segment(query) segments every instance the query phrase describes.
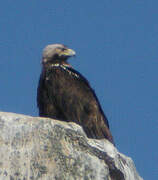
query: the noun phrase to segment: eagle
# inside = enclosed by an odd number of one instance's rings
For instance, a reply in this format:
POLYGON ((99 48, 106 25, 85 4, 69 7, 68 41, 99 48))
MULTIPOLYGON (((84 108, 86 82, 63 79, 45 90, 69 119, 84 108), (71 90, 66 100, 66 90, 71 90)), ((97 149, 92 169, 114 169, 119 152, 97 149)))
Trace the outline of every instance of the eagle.
POLYGON ((113 138, 111 133, 109 129, 109 124, 107 118, 104 113, 99 102, 97 97, 94 91, 91 87, 87 79, 81 74, 72 67, 67 61, 69 57, 75 56, 75 51, 62 44, 50 44, 45 47, 43 51, 42 58, 42 69, 37 90, 37 105, 39 109, 39 116, 43 117, 47 117, 64 121, 70 122, 74 122, 82 126, 88 138, 101 139, 105 138, 114 144, 113 138))

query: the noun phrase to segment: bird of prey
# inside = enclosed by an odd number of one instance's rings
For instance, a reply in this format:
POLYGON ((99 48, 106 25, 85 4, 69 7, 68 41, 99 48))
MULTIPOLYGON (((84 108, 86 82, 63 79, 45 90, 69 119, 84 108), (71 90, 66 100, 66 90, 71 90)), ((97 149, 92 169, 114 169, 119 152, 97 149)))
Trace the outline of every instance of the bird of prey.
POLYGON ((109 129, 109 124, 107 119, 103 111, 96 95, 86 78, 73 68, 68 62, 68 58, 75 55, 75 51, 62 44, 52 44, 45 47, 43 51, 42 62, 42 73, 41 73, 37 91, 37 103, 39 110, 39 115, 43 117, 47 117, 69 122, 74 122, 82 126, 85 132, 89 138, 101 139, 105 138, 114 144, 113 138, 111 133, 109 129))

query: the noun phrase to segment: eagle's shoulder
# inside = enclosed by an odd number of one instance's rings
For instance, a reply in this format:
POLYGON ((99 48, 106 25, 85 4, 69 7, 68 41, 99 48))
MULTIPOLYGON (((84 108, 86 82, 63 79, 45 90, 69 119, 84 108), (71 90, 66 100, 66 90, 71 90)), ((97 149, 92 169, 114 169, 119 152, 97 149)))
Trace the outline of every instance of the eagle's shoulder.
POLYGON ((67 79, 67 78, 69 79, 77 82, 78 81, 83 83, 87 85, 88 87, 89 85, 89 83, 87 79, 80 73, 71 67, 60 64, 52 64, 52 65, 45 69, 45 71, 43 71, 43 75, 42 75, 45 80, 49 80, 51 77, 51 79, 56 77, 60 78, 57 80, 60 81, 60 79, 67 79))

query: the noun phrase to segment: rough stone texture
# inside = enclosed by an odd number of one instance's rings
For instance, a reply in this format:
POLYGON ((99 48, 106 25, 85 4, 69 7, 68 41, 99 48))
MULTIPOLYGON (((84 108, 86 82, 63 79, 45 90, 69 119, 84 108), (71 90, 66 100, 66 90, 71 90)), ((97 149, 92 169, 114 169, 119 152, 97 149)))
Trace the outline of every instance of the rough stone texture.
POLYGON ((33 117, 11 113, 0 112, 0 180, 90 180, 88 179, 97 180, 142 180, 137 173, 134 165, 131 159, 120 153, 117 150, 111 143, 106 140, 100 140, 88 139, 80 126, 79 126, 74 123, 68 123, 46 118, 33 117))

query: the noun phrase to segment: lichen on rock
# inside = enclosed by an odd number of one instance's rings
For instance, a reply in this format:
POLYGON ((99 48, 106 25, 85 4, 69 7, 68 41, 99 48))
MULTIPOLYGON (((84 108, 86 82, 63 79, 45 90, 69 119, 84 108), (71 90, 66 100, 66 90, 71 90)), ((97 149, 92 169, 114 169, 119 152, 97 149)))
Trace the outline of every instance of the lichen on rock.
POLYGON ((135 167, 131 159, 120 153, 118 151, 108 140, 100 140, 88 139, 83 130, 80 126, 74 123, 69 123, 47 118, 34 117, 11 113, 0 112, 0 163, 0 180, 29 180, 27 179, 34 180, 143 180, 136 171, 135 167))

